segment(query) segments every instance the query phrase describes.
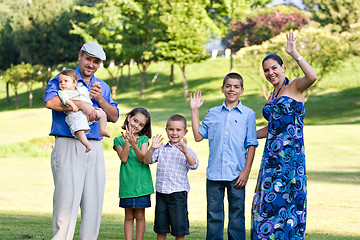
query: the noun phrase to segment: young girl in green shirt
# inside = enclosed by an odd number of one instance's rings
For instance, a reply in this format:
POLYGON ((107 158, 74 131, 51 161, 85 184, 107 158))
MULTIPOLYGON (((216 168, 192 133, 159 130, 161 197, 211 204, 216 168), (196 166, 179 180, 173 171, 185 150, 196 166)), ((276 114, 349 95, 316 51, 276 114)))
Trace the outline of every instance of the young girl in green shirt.
POLYGON ((114 149, 117 153, 121 161, 121 164, 119 178, 120 179, 119 194, 120 201, 119 206, 125 209, 124 232, 126 240, 130 240, 133 238, 134 222, 134 218, 136 221, 136 239, 143 239, 145 231, 145 209, 151 206, 150 196, 154 191, 152 179, 149 165, 143 162, 143 158, 148 148, 149 142, 149 138, 151 138, 151 122, 150 115, 146 109, 141 107, 138 107, 126 114, 126 118, 122 127, 122 129, 127 131, 120 136, 114 138, 114 149))

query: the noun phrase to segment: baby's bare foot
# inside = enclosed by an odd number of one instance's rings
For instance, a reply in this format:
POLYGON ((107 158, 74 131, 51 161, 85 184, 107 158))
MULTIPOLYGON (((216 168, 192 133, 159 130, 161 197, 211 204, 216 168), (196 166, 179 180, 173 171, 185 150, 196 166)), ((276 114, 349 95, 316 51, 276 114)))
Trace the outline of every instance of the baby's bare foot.
POLYGON ((100 136, 105 137, 106 137, 110 138, 110 134, 106 131, 101 131, 100 134, 100 136))
POLYGON ((90 146, 86 148, 85 153, 86 153, 92 150, 92 148, 90 146))

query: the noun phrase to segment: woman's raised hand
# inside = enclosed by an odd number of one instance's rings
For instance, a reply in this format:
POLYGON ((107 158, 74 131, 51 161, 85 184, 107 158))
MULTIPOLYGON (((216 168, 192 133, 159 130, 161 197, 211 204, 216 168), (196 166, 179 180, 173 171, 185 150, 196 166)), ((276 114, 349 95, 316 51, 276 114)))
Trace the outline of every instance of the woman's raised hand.
POLYGON ((294 34, 292 31, 288 31, 290 32, 286 34, 287 41, 287 45, 285 47, 286 52, 291 55, 296 52, 296 45, 295 45, 298 38, 298 35, 295 39, 294 34))

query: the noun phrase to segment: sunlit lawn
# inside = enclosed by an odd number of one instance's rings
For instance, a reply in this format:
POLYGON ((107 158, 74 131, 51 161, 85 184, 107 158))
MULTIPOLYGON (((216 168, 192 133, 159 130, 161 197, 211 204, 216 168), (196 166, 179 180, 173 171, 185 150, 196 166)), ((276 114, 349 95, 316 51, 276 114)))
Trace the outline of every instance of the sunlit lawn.
MULTIPOLYGON (((360 152, 355 150, 360 142, 360 125, 331 125, 327 126, 305 126, 308 180, 308 201, 307 234, 309 239, 355 239, 360 237, 360 233, 356 230, 360 223, 360 193, 359 189, 360 179, 360 152)), ((49 157, 14 157, 0 159, 0 184, 1 188, 0 203, 0 239, 24 239, 28 238, 51 239, 51 218, 53 185, 49 157)), ((189 239, 204 239, 206 230, 205 174, 207 162, 207 142, 194 143, 189 130, 189 145, 196 150, 201 164, 198 170, 189 172, 191 187, 189 198, 189 207, 191 227, 191 234, 189 239)), ((103 219, 99 239, 124 239, 122 225, 124 216, 123 210, 118 207, 118 182, 119 160, 112 150, 105 151, 107 179, 103 212, 103 219)), ((263 146, 264 142, 261 140, 247 188, 246 211, 246 228, 250 230, 250 208, 263 146)), ((147 223, 146 239, 156 239, 152 229, 154 206, 152 207, 146 210, 147 223)), ((163 133, 163 128, 155 125, 154 132, 163 133)), ((157 165, 151 166, 154 178, 157 165)), ((39 130, 37 134, 46 136, 47 132, 39 130)), ((0 112, 0 120, 4 114, 0 112)), ((151 197, 154 205, 154 196, 151 197)))
MULTIPOLYGON (((360 153, 359 149, 360 139, 360 82, 353 72, 345 71, 345 73, 335 73, 333 78, 328 79, 320 84, 320 90, 314 94, 306 104, 305 139, 308 188, 307 239, 335 240, 360 239, 360 153), (340 77, 349 81, 338 85, 340 77)), ((51 239, 51 223, 53 183, 50 165, 50 155, 53 139, 48 137, 51 121, 51 111, 44 108, 42 101, 38 96, 34 109, 26 109, 26 94, 23 90, 20 110, 14 112, 14 102, 6 103, 3 85, 0 81, 0 235, 0 239, 51 239)), ((124 211, 118 207, 118 186, 119 160, 112 148, 112 138, 120 134, 125 112, 136 106, 143 106, 149 109, 152 117, 153 133, 164 133, 165 122, 171 114, 178 113, 185 115, 190 124, 190 113, 187 102, 182 102, 182 86, 180 73, 176 71, 176 81, 173 87, 167 86, 168 76, 165 72, 166 65, 155 83, 146 90, 147 97, 143 100, 138 98, 138 90, 134 87, 118 93, 116 100, 119 104, 121 115, 118 123, 107 125, 112 137, 103 141, 105 152, 107 178, 102 222, 99 239, 124 239, 123 228, 124 211)), ((196 152, 200 160, 199 170, 189 172, 191 188, 189 198, 190 235, 187 239, 205 239, 206 229, 206 207, 205 186, 208 149, 207 140, 195 144, 190 128, 187 136, 189 144, 196 152)), ((222 59, 188 67, 189 89, 201 88, 207 100, 200 112, 201 116, 205 115, 208 108, 221 104, 222 96, 220 90, 221 78, 227 71, 228 67, 222 59)), ((244 104, 254 109, 257 115, 257 123, 259 127, 265 123, 260 114, 264 101, 256 84, 248 81, 245 86, 246 91, 242 99, 244 104)), ((249 234, 250 226, 250 213, 251 203, 263 148, 264 140, 260 140, 246 192, 246 227, 249 234)), ((147 226, 145 239, 155 239, 156 235, 152 232, 154 213, 154 194, 152 200, 153 206, 146 210, 147 226)), ((150 77, 160 69, 158 64, 151 69, 150 77)), ((156 164, 151 168, 155 182, 156 164)), ((139 75, 134 75, 134 82, 139 81, 139 75)), ((79 229, 78 223, 75 240, 79 229)))

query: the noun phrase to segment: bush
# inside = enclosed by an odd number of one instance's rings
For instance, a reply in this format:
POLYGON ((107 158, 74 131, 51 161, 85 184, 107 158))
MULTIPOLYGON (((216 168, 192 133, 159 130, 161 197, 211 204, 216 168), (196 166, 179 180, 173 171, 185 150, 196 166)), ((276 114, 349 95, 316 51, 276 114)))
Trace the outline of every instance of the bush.
POLYGON ((295 12, 295 10, 288 12, 282 10, 274 7, 270 13, 269 10, 265 12, 259 11, 258 15, 246 18, 246 21, 240 21, 233 19, 232 22, 230 31, 226 41, 228 45, 233 51, 237 51, 241 48, 245 46, 258 45, 267 40, 277 35, 282 32, 295 29, 300 29, 305 25, 309 23, 309 21, 303 13, 295 12))

